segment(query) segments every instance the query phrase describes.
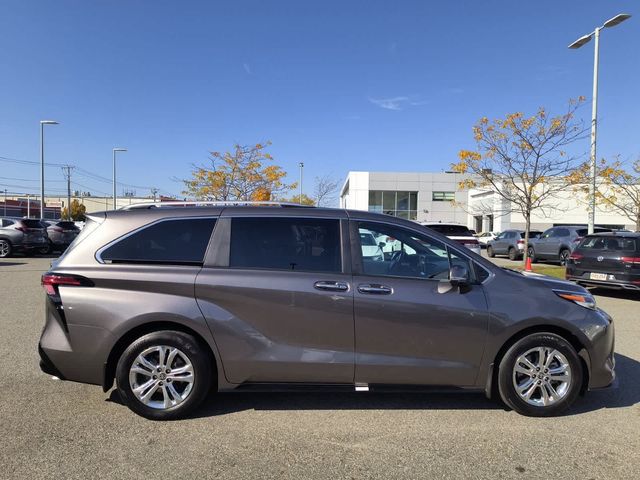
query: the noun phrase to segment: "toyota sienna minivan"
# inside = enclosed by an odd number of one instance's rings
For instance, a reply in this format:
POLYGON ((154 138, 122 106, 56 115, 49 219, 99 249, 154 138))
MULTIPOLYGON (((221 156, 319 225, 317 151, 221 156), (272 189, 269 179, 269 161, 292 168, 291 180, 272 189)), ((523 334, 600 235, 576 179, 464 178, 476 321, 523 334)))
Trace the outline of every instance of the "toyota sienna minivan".
POLYGON ((47 297, 45 325, 39 344, 42 371, 61 379, 100 385, 106 393, 115 384, 120 396, 130 409, 146 418, 162 420, 183 417, 196 409, 209 392, 302 387, 372 391, 385 388, 432 387, 482 391, 520 413, 532 416, 554 416, 571 405, 582 392, 609 386, 614 380, 614 328, 611 317, 597 307, 594 298, 581 286, 561 280, 502 269, 435 231, 408 220, 367 212, 264 203, 260 204, 146 205, 88 215, 85 228, 41 280, 47 297), (392 249, 382 255, 370 255, 362 238, 393 238, 392 249))

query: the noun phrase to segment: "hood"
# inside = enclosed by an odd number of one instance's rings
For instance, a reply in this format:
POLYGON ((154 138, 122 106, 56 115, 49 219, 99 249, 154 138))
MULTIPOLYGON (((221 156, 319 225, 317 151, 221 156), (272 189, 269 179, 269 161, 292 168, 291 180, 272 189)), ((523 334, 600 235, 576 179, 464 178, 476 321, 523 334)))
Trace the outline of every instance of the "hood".
POLYGON ((521 272, 504 268, 504 270, 514 275, 518 275, 520 278, 524 278, 528 282, 534 282, 538 285, 543 285, 551 289, 569 291, 583 293, 589 293, 585 288, 570 281, 560 279, 546 275, 539 274, 534 272, 527 272, 525 271, 521 272))

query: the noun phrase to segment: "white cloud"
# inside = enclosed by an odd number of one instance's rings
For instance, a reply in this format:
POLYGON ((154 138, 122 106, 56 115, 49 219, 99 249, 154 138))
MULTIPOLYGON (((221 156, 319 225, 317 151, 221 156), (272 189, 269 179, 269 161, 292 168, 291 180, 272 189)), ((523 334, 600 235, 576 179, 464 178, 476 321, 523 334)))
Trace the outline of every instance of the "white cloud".
POLYGON ((389 110, 393 110, 397 111, 402 110, 409 100, 409 98, 405 96, 398 96, 396 97, 380 99, 377 99, 369 97, 368 100, 375 105, 381 108, 389 110))

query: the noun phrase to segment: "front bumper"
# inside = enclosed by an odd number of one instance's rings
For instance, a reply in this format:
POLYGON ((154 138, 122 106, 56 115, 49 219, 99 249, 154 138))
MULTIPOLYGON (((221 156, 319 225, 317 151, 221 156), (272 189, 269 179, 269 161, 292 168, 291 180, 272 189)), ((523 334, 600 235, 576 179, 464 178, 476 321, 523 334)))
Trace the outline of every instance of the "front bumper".
POLYGON ((587 363, 589 371, 589 382, 588 386, 589 390, 606 388, 612 385, 616 379, 615 368, 615 356, 614 352, 615 342, 615 330, 613 320, 607 313, 599 309, 589 314, 594 316, 593 330, 591 333, 591 347, 588 352, 588 358, 583 357, 587 363))

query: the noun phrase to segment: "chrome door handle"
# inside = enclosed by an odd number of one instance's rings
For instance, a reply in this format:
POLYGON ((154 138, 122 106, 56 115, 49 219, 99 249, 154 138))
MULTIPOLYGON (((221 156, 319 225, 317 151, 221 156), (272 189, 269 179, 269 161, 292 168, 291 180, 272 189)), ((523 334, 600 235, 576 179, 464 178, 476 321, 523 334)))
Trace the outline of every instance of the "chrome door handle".
POLYGON ((330 291, 349 291, 349 284, 345 282, 335 281, 318 281, 314 283, 314 288, 319 290, 330 291))
POLYGON ((358 286, 358 292, 365 294, 377 294, 388 295, 393 293, 393 289, 389 286, 377 284, 362 284, 358 286))

